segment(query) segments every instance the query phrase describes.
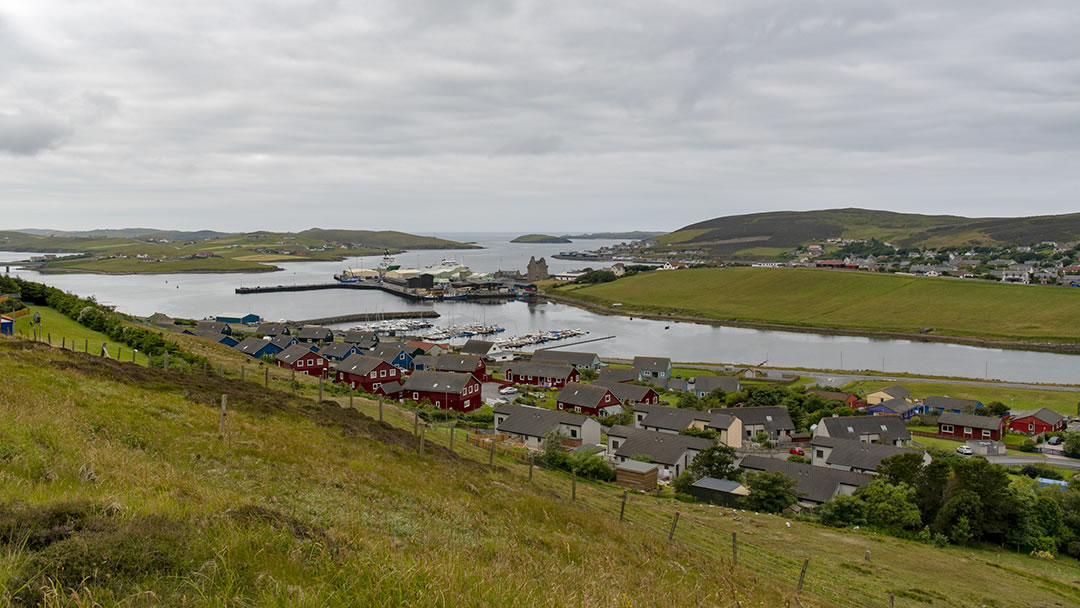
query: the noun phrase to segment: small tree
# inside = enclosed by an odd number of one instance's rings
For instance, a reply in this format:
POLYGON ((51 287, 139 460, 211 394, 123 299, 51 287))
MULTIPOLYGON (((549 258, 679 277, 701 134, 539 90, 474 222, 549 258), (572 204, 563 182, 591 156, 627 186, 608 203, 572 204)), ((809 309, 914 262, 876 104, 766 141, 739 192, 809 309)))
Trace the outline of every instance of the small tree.
POLYGON ((868 523, 892 530, 916 530, 922 526, 921 515, 917 505, 915 491, 905 483, 892 484, 883 479, 875 479, 873 482, 857 491, 855 496, 866 504, 868 523))
POLYGON ((751 493, 742 499, 745 507, 755 511, 770 513, 779 513, 798 501, 799 494, 796 490, 796 482, 784 473, 779 471, 774 473, 762 472, 752 472, 747 475, 746 485, 751 493))
POLYGON ((840 528, 865 525, 867 521, 867 509, 865 503, 856 497, 848 495, 841 495, 818 507, 815 512, 822 524, 840 528))
POLYGON ((768 433, 764 431, 759 431, 754 438, 754 442, 760 445, 765 448, 771 448, 772 446, 768 433))
POLYGON ((707 477, 720 479, 737 480, 741 478, 741 470, 735 465, 736 455, 735 450, 728 446, 716 445, 697 454, 687 470, 695 480, 707 477))
POLYGON ((1080 432, 1070 432, 1066 434, 1063 446, 1064 452, 1066 456, 1077 458, 1080 457, 1080 432))

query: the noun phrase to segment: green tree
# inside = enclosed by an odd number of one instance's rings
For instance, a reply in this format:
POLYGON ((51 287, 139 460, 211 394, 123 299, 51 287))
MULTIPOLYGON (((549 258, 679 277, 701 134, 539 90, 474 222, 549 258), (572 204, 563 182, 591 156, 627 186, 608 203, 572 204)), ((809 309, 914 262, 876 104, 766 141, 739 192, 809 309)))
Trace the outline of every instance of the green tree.
POLYGON ((974 412, 975 414, 984 416, 1001 417, 1010 414, 1010 407, 999 401, 993 401, 980 408, 976 408, 974 412))
POLYGON ((867 525, 867 505, 857 497, 848 495, 841 495, 815 509, 815 513, 822 524, 840 528, 867 525))
POLYGON ((906 452, 882 459, 877 470, 879 477, 895 485, 903 483, 914 488, 923 468, 923 453, 911 452, 906 452))
POLYGON ((979 540, 1002 541, 1007 530, 1009 514, 1014 507, 1012 495, 1007 492, 1010 482, 1007 471, 1005 467, 993 464, 982 458, 958 459, 953 462, 952 497, 965 489, 977 495, 982 506, 980 514, 966 515, 973 528, 974 538, 979 540))
POLYGON ((858 490, 855 496, 866 504, 868 523, 893 531, 905 531, 916 530, 921 527, 921 515, 916 502, 915 490, 904 483, 894 485, 882 479, 876 479, 868 485, 858 490))
POLYGON ((707 477, 720 479, 737 480, 741 479, 741 470, 735 465, 736 453, 734 449, 728 446, 716 445, 698 453, 693 460, 687 470, 695 480, 707 477))
POLYGON ((1065 435, 1063 446, 1065 455, 1074 458, 1080 458, 1080 432, 1070 432, 1065 435))
POLYGON ((742 499, 745 508, 758 512, 773 513, 779 513, 798 501, 799 494, 796 490, 796 482, 784 473, 779 471, 775 473, 761 472, 752 472, 747 475, 745 484, 749 490, 749 494, 742 499))
POLYGON ((698 397, 696 393, 689 392, 681 395, 678 402, 678 407, 681 409, 688 409, 700 411, 704 411, 706 407, 705 403, 698 397))
POLYGON ((966 489, 961 489, 953 494, 951 498, 945 503, 934 522, 934 528, 939 532, 947 535, 953 543, 964 544, 974 538, 979 538, 983 527, 982 519, 984 518, 985 509, 980 497, 976 492, 966 489))

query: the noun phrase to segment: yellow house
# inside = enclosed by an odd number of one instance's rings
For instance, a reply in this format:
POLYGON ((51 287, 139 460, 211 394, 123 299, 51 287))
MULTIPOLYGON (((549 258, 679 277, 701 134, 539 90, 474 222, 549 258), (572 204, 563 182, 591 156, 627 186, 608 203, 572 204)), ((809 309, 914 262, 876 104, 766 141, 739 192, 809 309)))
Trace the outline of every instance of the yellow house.
POLYGON ((898 385, 892 385, 868 394, 865 399, 868 406, 872 406, 891 399, 901 399, 912 403, 912 396, 910 390, 898 385))

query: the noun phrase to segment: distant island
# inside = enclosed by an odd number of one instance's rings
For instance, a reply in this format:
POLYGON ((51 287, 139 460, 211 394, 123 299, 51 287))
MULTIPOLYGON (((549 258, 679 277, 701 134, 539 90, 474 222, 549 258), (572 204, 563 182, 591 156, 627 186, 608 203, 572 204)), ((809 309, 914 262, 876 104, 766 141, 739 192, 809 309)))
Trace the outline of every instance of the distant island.
POLYGON ((338 261, 357 256, 380 255, 387 251, 398 253, 405 250, 432 249, 473 249, 479 247, 454 241, 393 231, 331 230, 313 228, 296 233, 260 231, 230 234, 207 231, 186 232, 148 229, 101 230, 76 233, 38 230, 0 231, 0 250, 36 253, 72 253, 78 255, 54 256, 30 256, 35 269, 45 273, 89 273, 122 274, 261 272, 280 270, 273 262, 338 261))
POLYGON ((569 243, 573 242, 569 238, 565 237, 540 234, 528 234, 517 237, 509 242, 514 243, 569 243))
POLYGON ((563 235, 563 238, 577 240, 604 239, 648 240, 668 233, 665 232, 634 231, 626 232, 607 232, 591 233, 572 235, 563 235))

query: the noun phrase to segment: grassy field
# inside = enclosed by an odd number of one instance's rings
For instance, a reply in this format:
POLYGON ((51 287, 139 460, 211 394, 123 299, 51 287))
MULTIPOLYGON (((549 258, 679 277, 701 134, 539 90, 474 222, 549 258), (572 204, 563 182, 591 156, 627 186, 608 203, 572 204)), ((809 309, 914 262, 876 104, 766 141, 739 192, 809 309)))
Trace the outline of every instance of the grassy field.
MULTIPOLYGON (((107 344, 111 356, 116 357, 118 345, 123 349, 121 355, 125 361, 131 361, 132 349, 122 345, 115 344, 105 335, 86 328, 51 308, 40 306, 28 306, 32 313, 16 319, 14 330, 28 336, 32 334, 33 311, 40 315, 42 322, 40 340, 45 341, 51 340, 54 345, 64 344, 70 349, 74 343, 76 349, 81 352, 85 349, 95 355, 100 354, 103 343, 107 344)), ((147 356, 137 352, 135 362, 141 365, 147 365, 147 356)))
POLYGON ((568 476, 539 469, 530 478, 527 465, 499 459, 495 468, 486 467, 487 449, 468 444, 460 432, 452 455, 447 427, 427 429, 425 455, 418 455, 411 416, 387 404, 384 425, 373 421, 379 405, 357 399, 358 412, 219 377, 153 370, 11 341, 0 341, 0 415, 0 481, 5 489, 0 508, 0 594, 57 605, 370 606, 840 606, 884 608, 892 592, 896 606, 1066 606, 1080 601, 1075 560, 1044 562, 1007 552, 968 548, 939 548, 865 532, 844 531, 783 519, 631 494, 620 525, 621 488, 578 481, 574 501, 568 476), (221 392, 229 395, 228 437, 219 441, 217 404, 221 392), (794 587, 804 556, 810 559, 803 593, 795 600, 794 587), (730 567, 731 532, 739 537, 739 568, 730 567), (672 543, 666 541, 675 511, 681 513, 672 543), (873 552, 873 567, 862 560, 867 550, 873 552))
POLYGON ((622 302, 621 312, 671 313, 712 319, 768 323, 812 328, 914 333, 931 327, 935 335, 1060 342, 1080 340, 1080 290, 1046 286, 1028 286, 864 273, 849 273, 807 269, 711 268, 646 273, 607 283, 548 290, 552 293, 600 305, 622 302))
POLYGON ((868 394, 887 386, 898 384, 910 390, 915 398, 920 400, 930 395, 943 396, 976 400, 986 404, 993 401, 999 401, 1016 410, 1027 410, 1045 407, 1066 415, 1076 416, 1077 412, 1077 405, 1080 400, 1080 391, 1064 391, 1019 389, 1004 387, 971 386, 946 382, 936 383, 917 383, 891 382, 883 381, 860 381, 844 385, 843 390, 858 394, 868 394))

